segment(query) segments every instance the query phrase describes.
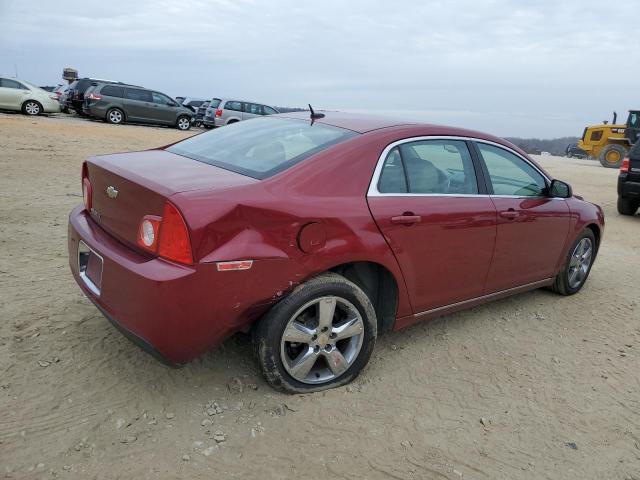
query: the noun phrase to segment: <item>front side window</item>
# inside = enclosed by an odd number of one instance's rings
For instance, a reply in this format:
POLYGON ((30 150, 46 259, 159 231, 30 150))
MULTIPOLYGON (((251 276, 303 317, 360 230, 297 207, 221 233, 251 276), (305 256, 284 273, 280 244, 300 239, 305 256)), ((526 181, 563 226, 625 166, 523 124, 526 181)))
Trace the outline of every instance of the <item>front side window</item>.
POLYGON ((238 122, 210 132, 192 137, 166 148, 170 152, 258 179, 268 178, 329 147, 358 135, 352 131, 319 123, 312 124, 308 121, 288 119, 261 118, 246 122, 238 122))
POLYGON ((459 140, 436 139, 403 143, 390 151, 383 166, 378 186, 379 193, 402 193, 444 195, 470 195, 478 193, 478 186, 471 156, 465 142, 459 140))
POLYGON ((132 89, 126 89, 126 99, 133 100, 145 102, 152 102, 153 100, 151 92, 146 90, 132 89))
POLYGON ((16 80, 6 79, 2 78, 1 80, 0 78, 0 86, 6 88, 19 89, 23 90, 27 90, 27 88, 19 82, 15 81, 16 80))
POLYGON ((167 96, 163 94, 156 92, 152 92, 153 103, 163 105, 171 105, 175 103, 174 101, 173 101, 167 96))
POLYGON ((488 172, 494 195, 519 196, 544 196, 546 189, 546 183, 544 177, 532 166, 527 162, 518 156, 502 148, 487 144, 481 143, 477 143, 478 147, 482 156, 488 172))
POLYGON ((274 109, 271 107, 265 105, 264 107, 263 105, 264 115, 271 115, 279 113, 274 109))

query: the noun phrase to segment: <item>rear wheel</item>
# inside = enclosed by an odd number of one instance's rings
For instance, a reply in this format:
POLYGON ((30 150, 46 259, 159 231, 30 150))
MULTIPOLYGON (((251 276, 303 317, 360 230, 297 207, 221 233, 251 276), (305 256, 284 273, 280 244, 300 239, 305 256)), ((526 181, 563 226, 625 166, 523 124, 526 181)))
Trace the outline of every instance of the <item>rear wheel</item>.
POLYGON ((552 287, 554 291, 562 295, 572 295, 580 291, 587 279, 597 252, 597 246, 594 234, 591 229, 587 228, 582 233, 576 240, 568 252, 565 266, 562 271, 558 274, 552 287))
POLYGON ((610 168, 619 168, 627 152, 627 151, 622 145, 616 144, 609 144, 602 150, 599 159, 600 163, 605 167, 610 168))
POLYGON ((23 104, 22 111, 25 114, 31 116, 36 116, 40 115, 43 111, 42 105, 38 102, 34 100, 28 100, 23 104))
POLYGON ((187 116, 180 116, 177 120, 176 124, 176 128, 180 130, 185 131, 189 130, 191 127, 191 119, 187 116))
POLYGON ((120 124, 124 123, 124 114, 121 109, 116 108, 112 108, 107 111, 106 118, 107 122, 113 124, 120 124))
POLYGON ((254 344, 256 355, 267 381, 276 389, 294 393, 319 391, 347 384, 357 376, 367 363, 374 347, 377 334, 376 315, 368 296, 356 285, 338 274, 324 274, 299 286, 286 298, 274 306, 259 322, 254 332, 254 344))
POLYGON ((617 202, 617 209, 619 214, 624 215, 635 215, 635 214, 639 207, 640 201, 638 200, 634 200, 622 197, 619 196, 617 202))

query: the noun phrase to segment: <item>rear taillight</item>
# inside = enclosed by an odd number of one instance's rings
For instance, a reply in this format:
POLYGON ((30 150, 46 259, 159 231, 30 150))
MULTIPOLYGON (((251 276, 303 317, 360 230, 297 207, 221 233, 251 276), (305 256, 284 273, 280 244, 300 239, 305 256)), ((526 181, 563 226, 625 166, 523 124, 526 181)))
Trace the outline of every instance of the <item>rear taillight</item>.
POLYGON ((137 244, 148 251, 156 254, 165 259, 185 264, 193 265, 193 259, 189 235, 187 227, 183 217, 176 207, 171 203, 166 201, 162 217, 152 216, 145 216, 140 223, 138 233, 137 244))
POLYGON ((217 109, 215 113, 216 118, 217 117, 221 117, 223 112, 223 110, 221 109, 217 109))
POLYGON ((82 170, 82 184, 83 200, 85 208, 90 213, 92 206, 92 188, 91 183, 88 177, 88 169, 86 163, 83 163, 82 170))
POLYGON ((620 172, 623 173, 628 173, 629 171, 629 167, 630 161, 629 157, 624 157, 624 158, 620 167, 620 172))
POLYGON ((102 98, 101 96, 92 92, 86 98, 90 100, 101 100, 102 98))
POLYGON ((158 255, 167 259, 186 264, 193 264, 193 259, 188 230, 183 217, 174 205, 170 202, 166 202, 164 209, 160 234, 158 255))

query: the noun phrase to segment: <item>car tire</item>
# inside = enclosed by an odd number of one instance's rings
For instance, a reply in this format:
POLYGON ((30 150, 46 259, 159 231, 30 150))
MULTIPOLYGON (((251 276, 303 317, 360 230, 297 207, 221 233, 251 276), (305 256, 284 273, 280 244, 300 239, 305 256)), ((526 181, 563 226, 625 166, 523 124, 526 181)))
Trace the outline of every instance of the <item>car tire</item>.
POLYGON ((619 214, 623 215, 634 216, 639 207, 640 201, 626 198, 619 196, 617 200, 617 209, 619 214))
POLYGON ((567 296, 572 295, 580 291, 587 279, 598 251, 598 245, 596 241, 594 233, 591 229, 587 228, 576 239, 567 253, 565 264, 563 268, 558 274, 552 286, 552 290, 559 294, 567 296))
POLYGON ((22 113, 26 115, 33 116, 37 116, 43 113, 43 108, 41 104, 37 101, 33 100, 28 100, 23 103, 22 108, 22 113))
POLYGON ((292 393, 304 393, 320 391, 344 385, 355 379, 369 361, 377 338, 377 321, 375 311, 369 298, 357 285, 338 274, 328 273, 314 278, 300 285, 290 294, 274 306, 259 321, 253 331, 253 340, 255 353, 266 380, 275 389, 292 393))
POLYGON ((179 117, 178 118, 176 122, 176 128, 182 131, 188 131, 191 127, 191 118, 185 115, 179 117))
POLYGON ((118 125, 125 123, 125 114, 121 109, 117 108, 112 108, 107 111, 105 118, 107 122, 111 124, 118 125))
POLYGON ((238 120, 233 119, 229 121, 228 120, 227 125, 230 125, 238 122, 238 120))
POLYGON ((623 160, 627 153, 627 149, 625 149, 622 145, 614 144, 608 144, 601 152, 599 158, 601 165, 607 168, 619 168, 623 160))

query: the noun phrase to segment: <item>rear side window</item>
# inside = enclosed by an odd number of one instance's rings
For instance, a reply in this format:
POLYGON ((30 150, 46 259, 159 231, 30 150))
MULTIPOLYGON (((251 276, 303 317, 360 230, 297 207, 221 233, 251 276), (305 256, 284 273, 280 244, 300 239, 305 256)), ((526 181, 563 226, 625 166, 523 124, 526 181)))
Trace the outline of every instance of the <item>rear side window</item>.
POLYGON ((224 107, 224 109, 236 111, 242 111, 242 102, 236 101, 227 101, 224 107))
POLYGON ((216 108, 220 105, 221 100, 219 99, 212 99, 212 101, 210 103, 209 107, 216 108))
POLYGON ((478 193, 478 186, 472 159, 469 151, 465 142, 458 140, 426 140, 404 143, 391 150, 386 159, 379 179, 378 190, 382 193, 403 193, 441 195, 472 195, 478 193))
POLYGON ((126 98, 132 100, 147 102, 152 102, 152 96, 151 92, 146 90, 132 89, 127 88, 125 91, 126 98))
POLYGON ((109 96, 121 98, 124 97, 124 88, 119 86, 110 85, 106 85, 101 89, 101 93, 106 96, 109 96))
POLYGON ((260 115, 262 115, 262 110, 261 105, 256 104, 252 103, 245 103, 244 106, 244 112, 251 114, 260 115))
POLYGON ((543 196, 546 189, 546 183, 544 177, 532 166, 521 158, 511 153, 504 149, 483 143, 477 143, 479 149, 487 169, 490 179, 494 195, 519 196, 543 196))
POLYGON ((303 120, 268 118, 260 118, 245 122, 240 122, 217 129, 205 134, 197 135, 167 148, 170 152, 258 179, 268 178, 329 147, 358 135, 356 132, 319 123, 312 124, 303 120))

